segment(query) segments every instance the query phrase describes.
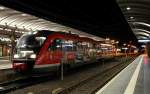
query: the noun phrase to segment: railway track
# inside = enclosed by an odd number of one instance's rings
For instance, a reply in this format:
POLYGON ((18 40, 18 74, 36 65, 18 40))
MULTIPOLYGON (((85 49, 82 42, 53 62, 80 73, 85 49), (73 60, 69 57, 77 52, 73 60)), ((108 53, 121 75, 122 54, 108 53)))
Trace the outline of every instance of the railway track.
MULTIPOLYGON (((58 79, 58 77, 54 76, 55 74, 56 73, 52 74, 51 74, 39 76, 38 77, 36 76, 24 77, 14 80, 13 80, 6 82, 0 83, 0 94, 4 94, 10 92, 11 90, 11 92, 16 90, 22 88, 33 85, 42 83, 43 82, 49 81, 53 79, 58 79)), ((60 89, 62 90, 58 93, 56 94, 79 94, 81 93, 73 93, 74 91, 78 91, 78 88, 82 88, 80 87, 84 85, 89 86, 85 84, 88 82, 93 80, 95 80, 93 79, 98 77, 98 75, 103 75, 103 73, 110 71, 108 70, 112 70, 112 69, 117 67, 118 66, 122 66, 125 64, 121 63, 118 65, 116 65, 110 69, 108 69, 104 71, 103 71, 100 73, 86 79, 87 80, 81 81, 81 82, 71 86, 67 87, 69 88, 60 89)), ((122 60, 125 61, 127 60, 122 60)), ((87 94, 89 93, 84 93, 87 94)), ((108 78, 107 80, 109 80, 108 78)), ((104 82, 103 80, 102 82, 104 82)))
POLYGON ((58 92, 56 91, 58 93, 52 92, 52 94, 95 94, 95 92, 105 84, 117 74, 129 64, 130 64, 129 61, 127 62, 121 63, 112 67, 112 68, 106 70, 101 73, 99 73, 82 81, 69 87, 59 90, 58 88, 59 91, 58 92))
POLYGON ((13 80, 8 81, 1 83, 0 84, 0 94, 4 94, 10 92, 10 91, 14 91, 14 90, 26 87, 32 85, 44 82, 52 79, 53 77, 52 78, 53 74, 48 74, 48 75, 34 76, 24 77, 13 80))

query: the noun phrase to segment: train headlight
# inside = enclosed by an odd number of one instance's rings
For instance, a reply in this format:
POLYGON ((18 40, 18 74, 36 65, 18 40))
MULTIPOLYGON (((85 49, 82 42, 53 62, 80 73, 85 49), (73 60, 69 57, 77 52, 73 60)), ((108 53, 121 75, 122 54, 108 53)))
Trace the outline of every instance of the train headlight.
POLYGON ((14 54, 14 58, 19 58, 19 55, 18 54, 14 54))
POLYGON ((31 53, 30 58, 35 59, 36 58, 36 54, 32 54, 31 53))

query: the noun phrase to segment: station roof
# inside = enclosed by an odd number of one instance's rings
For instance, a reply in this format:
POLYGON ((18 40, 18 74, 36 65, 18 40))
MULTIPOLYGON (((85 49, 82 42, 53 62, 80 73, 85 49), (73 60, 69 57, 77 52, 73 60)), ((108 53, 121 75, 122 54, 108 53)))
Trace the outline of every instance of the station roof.
POLYGON ((118 3, 126 19, 129 23, 132 28, 132 29, 138 40, 150 40, 150 0, 117 0, 118 3))
MULTIPOLYGON (((127 22, 124 17, 117 3, 113 0, 109 1, 110 2, 104 0, 100 2, 96 1, 87 1, 87 0, 82 2, 77 0, 59 0, 45 1, 37 0, 39 1, 33 0, 28 1, 12 0, 4 0, 0 2, 0 4, 1 4, 8 7, 27 13, 43 18, 43 19, 55 22, 73 28, 101 37, 105 38, 108 37, 112 39, 118 40, 121 42, 127 42, 131 41, 135 43, 137 42, 137 38, 136 38, 127 22)), ((46 25, 43 27, 41 27, 37 25, 32 29, 39 27, 38 28, 50 27, 46 25)), ((39 24, 40 24, 44 25, 45 24, 47 24, 47 22, 43 23, 39 20, 39 24)), ((23 17, 19 15, 22 21, 24 17, 23 17)), ((31 25, 35 25, 34 23, 30 25, 27 26, 30 27, 31 25)), ((33 19, 32 21, 36 23, 37 22, 33 19)), ((22 24, 21 20, 20 23, 21 24, 22 24)), ((13 23, 12 21, 11 25, 13 23)), ((57 28, 57 26, 54 27, 57 28)), ((25 22, 26 23, 29 21, 25 22)))
POLYGON ((16 33, 23 33, 31 31, 40 30, 48 30, 61 32, 59 31, 64 32, 70 32, 71 30, 71 33, 80 35, 81 36, 86 36, 92 38, 96 40, 100 40, 101 41, 105 39, 86 33, 87 32, 83 32, 76 29, 71 28, 57 23, 43 19, 26 13, 22 12, 0 5, 0 27, 1 31, 0 32, 1 36, 5 37, 6 34, 9 35, 13 34, 9 32, 12 30, 15 30, 16 33), (5 32, 3 32, 3 29, 5 29, 5 32))

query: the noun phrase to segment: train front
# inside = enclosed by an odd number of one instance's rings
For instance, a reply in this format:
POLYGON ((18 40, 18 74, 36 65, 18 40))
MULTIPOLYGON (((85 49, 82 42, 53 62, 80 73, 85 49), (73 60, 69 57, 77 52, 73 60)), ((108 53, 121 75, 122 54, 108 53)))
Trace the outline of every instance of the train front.
POLYGON ((36 34, 30 33, 28 34, 26 34, 22 35, 20 39, 19 39, 15 48, 13 60, 13 69, 18 72, 22 72, 31 71, 33 68, 37 55, 38 54, 40 49, 42 45, 42 44, 46 38, 41 36, 36 36, 36 34))

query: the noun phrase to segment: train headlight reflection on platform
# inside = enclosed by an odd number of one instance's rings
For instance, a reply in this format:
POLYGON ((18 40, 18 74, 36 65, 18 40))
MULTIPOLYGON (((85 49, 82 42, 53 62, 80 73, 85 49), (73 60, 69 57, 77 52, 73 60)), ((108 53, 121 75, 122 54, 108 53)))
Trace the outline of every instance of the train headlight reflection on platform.
POLYGON ((35 59, 36 58, 36 54, 32 54, 31 53, 30 58, 35 59))
POLYGON ((14 58, 19 58, 19 55, 18 54, 14 54, 14 58))

